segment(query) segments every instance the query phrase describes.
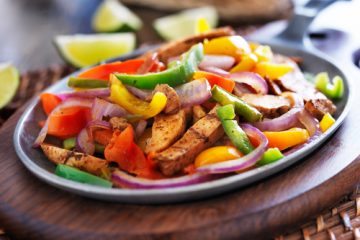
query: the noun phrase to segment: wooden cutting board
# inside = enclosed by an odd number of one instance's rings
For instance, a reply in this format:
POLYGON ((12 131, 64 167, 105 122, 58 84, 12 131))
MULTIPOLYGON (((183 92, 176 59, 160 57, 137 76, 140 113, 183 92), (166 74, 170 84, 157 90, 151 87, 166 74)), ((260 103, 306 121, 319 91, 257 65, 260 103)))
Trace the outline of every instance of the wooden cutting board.
MULTIPOLYGON (((40 181, 27 171, 15 154, 12 138, 16 123, 22 112, 22 108, 10 118, 1 129, 0 134, 1 143, 0 150, 0 222, 10 236, 22 239, 221 239, 255 239, 272 237, 294 225, 298 224, 328 207, 354 188, 360 179, 360 149, 358 141, 360 134, 360 108, 353 107, 344 123, 331 139, 309 157, 282 172, 252 185, 227 194, 200 201, 166 205, 135 205, 106 202, 84 198, 52 187, 40 181)), ((355 103, 360 101, 360 95, 356 95, 355 103)), ((353 86, 360 91, 359 82, 353 86)))

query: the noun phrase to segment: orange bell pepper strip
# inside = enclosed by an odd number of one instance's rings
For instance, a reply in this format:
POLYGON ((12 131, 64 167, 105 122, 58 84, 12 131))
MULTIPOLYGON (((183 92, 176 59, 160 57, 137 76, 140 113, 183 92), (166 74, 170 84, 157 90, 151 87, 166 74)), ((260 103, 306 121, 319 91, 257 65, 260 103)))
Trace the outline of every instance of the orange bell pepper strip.
POLYGON ((79 74, 78 77, 81 78, 95 79, 104 80, 109 80, 109 76, 110 74, 115 72, 122 73, 133 74, 137 72, 137 71, 144 62, 144 59, 133 59, 123 62, 118 61, 111 63, 99 65, 79 74))
POLYGON ((128 172, 129 173, 134 174, 140 177, 153 179, 157 177, 154 169, 154 165, 147 159, 142 151, 139 146, 135 144, 134 139, 134 130, 130 124, 126 129, 120 132, 119 130, 115 130, 113 134, 112 138, 110 142, 106 147, 104 153, 105 159, 110 162, 116 162, 119 166, 119 168, 128 172))
POLYGON ((197 168, 205 165, 232 160, 239 158, 244 155, 234 147, 230 146, 215 146, 217 147, 212 147, 205 150, 200 153, 196 158, 194 163, 197 168))
POLYGON ((48 116, 54 108, 62 101, 60 98, 53 94, 49 93, 44 93, 40 95, 40 99, 42 104, 42 107, 44 111, 48 116))
POLYGON ((77 107, 73 107, 65 108, 58 113, 52 114, 50 117, 48 125, 48 134, 62 139, 73 137, 75 136, 84 128, 91 117, 91 112, 90 108, 84 107, 77 107))
POLYGON ((278 148, 279 150, 283 150, 300 144, 304 143, 309 139, 309 135, 307 131, 307 130, 300 128, 293 128, 285 131, 273 132, 263 132, 264 134, 267 138, 269 142, 268 147, 271 148, 278 148))
POLYGON ((233 90, 235 86, 235 82, 233 80, 220 76, 216 74, 203 71, 198 71, 194 73, 193 78, 194 79, 206 78, 209 83, 211 86, 212 87, 215 85, 217 85, 224 89, 225 90, 231 93, 233 90))

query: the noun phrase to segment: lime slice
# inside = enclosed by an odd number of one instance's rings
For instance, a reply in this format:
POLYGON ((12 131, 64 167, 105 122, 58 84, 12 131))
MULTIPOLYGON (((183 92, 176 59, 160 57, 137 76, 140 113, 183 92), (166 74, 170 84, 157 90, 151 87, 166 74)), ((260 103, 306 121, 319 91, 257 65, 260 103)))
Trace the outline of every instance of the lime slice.
POLYGON ((162 37, 167 40, 172 40, 196 34, 197 23, 199 18, 203 18, 209 25, 212 28, 216 27, 218 20, 218 16, 217 12, 215 8, 210 6, 206 6, 208 7, 204 7, 187 10, 181 12, 176 14, 160 18, 155 20, 153 25, 155 29, 159 34, 162 37))
POLYGON ((95 13, 92 20, 92 28, 97 32, 104 32, 131 31, 135 31, 140 29, 142 25, 142 21, 133 13, 126 7, 116 0, 104 0, 99 6, 95 13))
POLYGON ((19 74, 16 68, 12 65, 8 63, 2 63, 0 66, 0 109, 7 105, 12 99, 14 96, 16 92, 19 85, 19 74))
POLYGON ((115 34, 97 34, 83 35, 59 36, 56 37, 54 42, 59 52, 66 62, 77 67, 83 67, 98 63, 104 60, 122 55, 130 52, 134 50, 136 41, 134 33, 117 33, 115 34))

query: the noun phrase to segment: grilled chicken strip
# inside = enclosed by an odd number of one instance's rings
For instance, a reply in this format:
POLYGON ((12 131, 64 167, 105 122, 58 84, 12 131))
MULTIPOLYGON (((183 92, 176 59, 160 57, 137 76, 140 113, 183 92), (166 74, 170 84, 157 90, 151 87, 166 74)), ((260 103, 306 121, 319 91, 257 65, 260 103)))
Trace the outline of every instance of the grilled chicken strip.
POLYGON ((201 105, 196 105, 192 107, 193 117, 193 123, 195 123, 202 118, 206 116, 206 113, 204 109, 201 105))
POLYGON ((216 107, 207 114, 207 115, 198 121, 191 127, 187 130, 180 140, 179 140, 173 145, 167 149, 155 155, 154 160, 157 162, 162 173, 167 176, 171 176, 175 174, 193 162, 196 156, 202 151, 213 144, 217 141, 222 137, 224 133, 223 128, 220 121, 217 116, 216 107))
POLYGON ((336 107, 331 100, 330 100, 323 94, 316 89, 315 86, 307 81, 296 63, 289 58, 281 55, 275 55, 274 62, 291 64, 294 70, 277 80, 275 80, 283 89, 294 92, 298 93, 305 101, 305 107, 315 118, 321 119, 324 114, 328 113, 332 114, 336 111, 336 107))
POLYGON ((184 133, 186 126, 186 114, 184 110, 180 110, 179 112, 170 115, 166 114, 161 114, 156 116, 152 128, 152 133, 151 137, 148 141, 145 148, 145 153, 155 152, 159 152, 167 148, 180 138, 180 136, 184 133))
POLYGON ((254 107, 262 113, 264 117, 269 118, 274 118, 279 116, 287 112, 290 108, 290 101, 286 98, 282 96, 267 95, 253 94, 243 94, 240 98, 244 101, 250 105, 254 107))
POLYGON ((93 156, 64 149, 52 145, 46 144, 41 144, 41 148, 48 159, 56 164, 64 164, 70 166, 75 167, 90 173, 100 176, 108 171, 108 162, 103 159, 98 158, 93 156))

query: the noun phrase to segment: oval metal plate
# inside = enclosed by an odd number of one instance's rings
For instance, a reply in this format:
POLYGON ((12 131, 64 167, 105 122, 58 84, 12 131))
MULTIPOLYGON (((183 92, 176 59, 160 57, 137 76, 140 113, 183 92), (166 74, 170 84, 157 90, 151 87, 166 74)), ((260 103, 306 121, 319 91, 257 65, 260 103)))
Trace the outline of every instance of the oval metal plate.
MULTIPOLYGON (((351 101, 350 86, 350 80, 342 70, 328 59, 326 57, 315 54, 302 49, 272 44, 271 46, 274 52, 290 56, 298 56, 304 59, 304 70, 311 73, 316 73, 320 71, 327 71, 330 76, 339 75, 344 79, 345 87, 344 96, 340 101, 336 102, 337 110, 335 117, 337 121, 328 131, 312 143, 276 162, 272 164, 266 165, 243 173, 204 183, 183 187, 167 189, 136 190, 126 189, 108 189, 70 181, 59 177, 54 174, 55 165, 46 158, 40 149, 33 149, 31 146, 39 132, 38 121, 45 118, 39 103, 39 97, 33 99, 23 114, 18 123, 14 135, 14 144, 17 154, 25 166, 36 176, 42 180, 58 188, 88 197, 104 200, 132 203, 140 203, 149 204, 178 202, 199 199, 216 195, 245 186, 269 176, 293 164, 299 160, 303 159, 330 137, 343 122, 349 110, 351 101)), ((66 85, 66 77, 44 91, 54 93, 69 90, 66 85)), ((132 58, 144 52, 138 51, 115 60, 123 60, 132 58)))

